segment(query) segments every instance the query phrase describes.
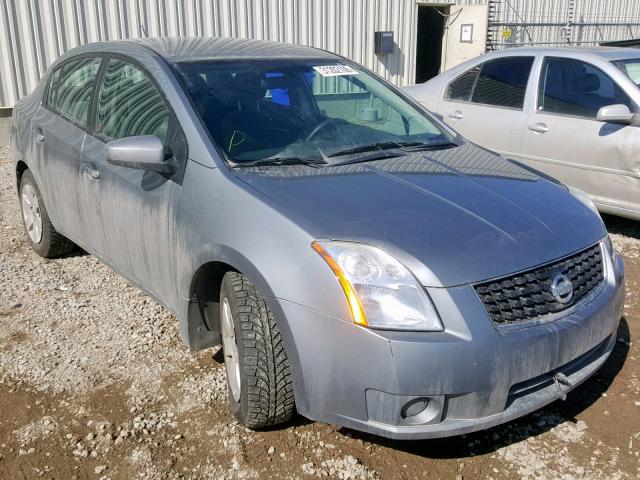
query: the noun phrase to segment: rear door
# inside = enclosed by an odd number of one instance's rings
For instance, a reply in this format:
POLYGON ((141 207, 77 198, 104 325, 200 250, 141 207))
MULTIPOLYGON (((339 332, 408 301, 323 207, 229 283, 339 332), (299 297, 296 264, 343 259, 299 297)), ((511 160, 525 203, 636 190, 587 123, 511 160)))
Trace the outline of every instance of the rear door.
MULTIPOLYGON (((545 57, 542 63, 538 84, 538 93, 534 111, 528 115, 524 146, 525 158, 531 165, 567 183, 588 192, 597 204, 623 208, 633 208, 629 201, 631 191, 637 191, 639 179, 633 177, 626 167, 634 161, 638 154, 635 147, 640 141, 640 128, 596 121, 597 112, 601 107, 614 104, 625 104, 633 112, 638 112, 638 106, 608 74, 593 64, 577 59, 557 57, 545 57)), ((635 201, 636 210, 640 200, 635 201)))
POLYGON ((38 181, 42 188, 49 215, 58 230, 73 241, 82 245, 86 244, 86 232, 80 196, 81 182, 81 153, 85 138, 88 124, 90 107, 101 59, 94 57, 83 57, 66 61, 52 72, 47 94, 32 120, 32 134, 35 142, 36 156, 40 164, 38 181))
POLYGON ((512 156, 521 149, 522 132, 526 119, 524 109, 528 83, 534 61, 534 56, 507 56, 486 61, 469 69, 451 81, 445 88, 440 110, 445 122, 468 139, 485 147, 505 155, 512 156))
POLYGON ((140 66, 124 58, 110 58, 103 71, 95 108, 94 131, 87 137, 83 150, 82 160, 85 167, 84 202, 93 213, 89 221, 91 241, 98 255, 124 275, 170 306, 176 294, 176 223, 183 175, 187 157, 185 138, 175 116, 152 77, 140 66), (106 145, 111 140, 140 135, 156 135, 164 144, 168 157, 173 156, 178 164, 178 172, 169 177, 155 172, 114 165, 106 161, 106 145))

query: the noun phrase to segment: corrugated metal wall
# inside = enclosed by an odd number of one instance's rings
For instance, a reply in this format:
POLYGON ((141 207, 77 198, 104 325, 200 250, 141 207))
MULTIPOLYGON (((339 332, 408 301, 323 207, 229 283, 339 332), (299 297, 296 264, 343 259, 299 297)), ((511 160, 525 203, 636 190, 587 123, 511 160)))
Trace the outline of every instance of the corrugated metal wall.
POLYGON ((372 69, 398 85, 412 83, 415 73, 415 56, 417 4, 490 4, 488 50, 520 45, 547 45, 560 44, 589 45, 608 40, 617 40, 640 37, 640 0, 450 0, 271 0, 0 0, 0 107, 9 107, 31 90, 51 62, 64 51, 88 42, 143 36, 209 35, 267 39, 316 46, 344 55, 372 69), (379 57, 374 54, 373 35, 375 30, 394 30, 397 47, 392 55, 379 57))
POLYGON ((272 40, 309 45, 333 51, 361 63, 397 84, 403 84, 413 79, 417 11, 414 0, 0 0, 0 107, 10 107, 21 97, 31 91, 50 63, 64 51, 84 43, 142 36, 174 36, 195 35, 226 36, 272 40), (374 53, 374 34, 375 30, 394 30, 397 46, 394 53, 385 57, 377 57, 374 53))

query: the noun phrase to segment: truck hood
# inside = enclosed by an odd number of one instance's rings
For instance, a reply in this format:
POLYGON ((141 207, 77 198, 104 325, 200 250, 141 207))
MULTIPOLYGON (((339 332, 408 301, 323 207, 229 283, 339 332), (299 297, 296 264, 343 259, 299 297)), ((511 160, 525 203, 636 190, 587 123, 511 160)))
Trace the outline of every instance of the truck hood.
POLYGON ((446 287, 477 282, 524 270, 570 254, 593 244, 607 233, 598 215, 569 193, 565 187, 474 145, 466 143, 458 147, 440 151, 415 153, 402 157, 350 165, 321 167, 261 167, 237 171, 239 178, 285 208, 289 216, 317 238, 363 242, 381 247, 409 267, 424 286, 446 287))

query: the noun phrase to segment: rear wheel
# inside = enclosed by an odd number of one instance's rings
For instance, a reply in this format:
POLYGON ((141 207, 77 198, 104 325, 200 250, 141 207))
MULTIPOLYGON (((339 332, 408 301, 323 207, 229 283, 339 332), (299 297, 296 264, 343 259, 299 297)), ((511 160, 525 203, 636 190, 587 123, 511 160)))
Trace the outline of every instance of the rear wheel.
POLYGON ((235 417, 248 428, 262 428, 290 420, 295 408, 293 388, 288 361, 277 325, 263 298, 259 294, 253 285, 242 275, 236 272, 228 272, 222 282, 220 301, 220 321, 230 406, 235 417))
POLYGON ((29 170, 26 170, 21 177, 19 192, 24 229, 30 244, 34 251, 45 258, 51 258, 66 254, 73 250, 74 244, 69 240, 56 231, 50 219, 40 192, 33 176, 29 170))

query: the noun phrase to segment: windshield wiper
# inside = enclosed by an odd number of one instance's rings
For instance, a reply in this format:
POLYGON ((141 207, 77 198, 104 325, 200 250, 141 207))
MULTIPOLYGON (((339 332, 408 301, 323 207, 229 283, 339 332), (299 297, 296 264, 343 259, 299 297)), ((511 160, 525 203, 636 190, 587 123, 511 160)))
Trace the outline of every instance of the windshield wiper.
POLYGON ((416 141, 414 142, 380 142, 361 146, 339 151, 328 155, 329 158, 334 157, 365 153, 376 151, 382 151, 396 149, 402 150, 410 152, 416 151, 439 150, 456 147, 459 145, 448 141, 445 142, 431 143, 416 141))
POLYGON ((351 159, 331 164, 331 166, 339 166, 358 163, 361 163, 378 160, 394 158, 405 156, 407 154, 397 151, 393 152, 377 152, 366 155, 355 157, 351 159))
POLYGON ((408 146, 416 146, 420 144, 420 142, 378 142, 373 144, 363 145, 348 149, 338 151, 328 155, 329 158, 354 154, 365 153, 375 151, 381 151, 402 148, 408 146))
POLYGON ((441 150, 458 147, 459 145, 455 143, 447 141, 448 142, 430 143, 416 142, 416 145, 411 145, 403 146, 403 150, 410 152, 422 151, 437 150, 441 150))
POLYGON ((318 166, 327 164, 326 160, 318 159, 305 159, 297 157, 276 157, 270 158, 244 162, 238 162, 233 165, 233 168, 245 168, 263 166, 272 166, 295 165, 303 165, 318 168, 318 166))

